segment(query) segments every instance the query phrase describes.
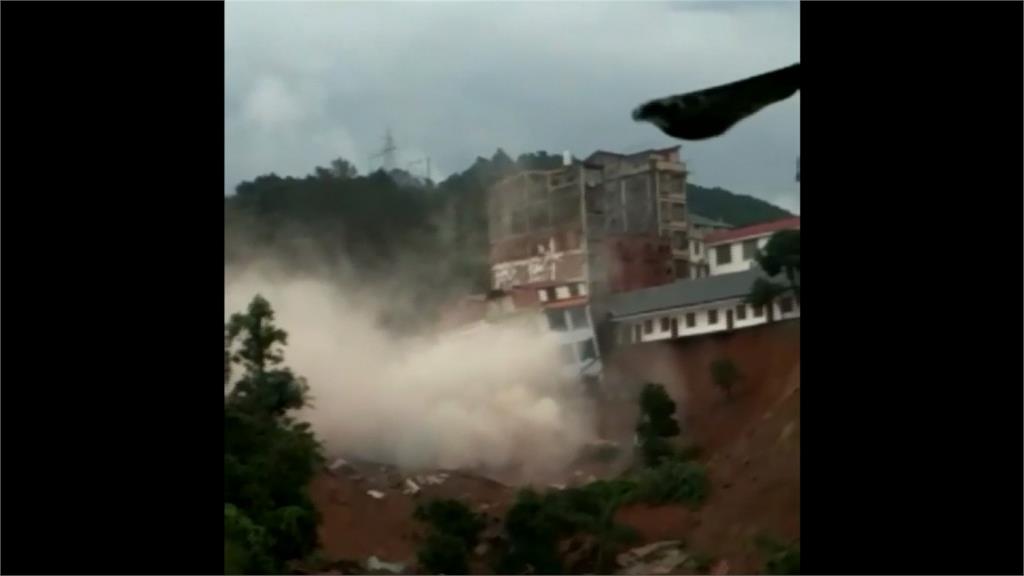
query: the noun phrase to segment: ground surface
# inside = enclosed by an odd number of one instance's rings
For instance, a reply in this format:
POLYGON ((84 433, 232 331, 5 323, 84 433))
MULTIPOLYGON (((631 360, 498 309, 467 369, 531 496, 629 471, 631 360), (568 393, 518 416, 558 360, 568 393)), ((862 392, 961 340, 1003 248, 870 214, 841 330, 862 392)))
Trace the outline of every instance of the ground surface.
MULTIPOLYGON (((609 360, 611 375, 617 374, 623 390, 648 380, 663 383, 676 400, 686 437, 702 449, 701 459, 707 466, 712 488, 708 501, 695 512, 680 506, 632 506, 620 509, 619 520, 639 530, 644 542, 684 540, 688 549, 722 560, 729 573, 757 573, 763 562, 753 540, 761 532, 783 541, 799 538, 800 482, 800 369, 799 322, 786 322, 750 329, 727 335, 640 346, 621 351, 609 360), (713 359, 731 357, 744 376, 730 401, 712 384, 708 368, 713 359)), ((440 497, 459 498, 486 515, 495 530, 517 489, 485 478, 453 472, 439 485, 422 484, 418 495, 403 494, 404 480, 410 476, 375 464, 357 463, 317 476, 310 491, 322 517, 320 535, 325 556, 334 560, 364 561, 374 555, 387 562, 402 562, 412 569, 422 528, 411 516, 418 500, 440 497), (367 494, 368 489, 384 492, 384 498, 376 499, 367 494)), ((606 435, 628 443, 636 420, 635 401, 624 392, 619 400, 608 401, 602 409, 606 435)))

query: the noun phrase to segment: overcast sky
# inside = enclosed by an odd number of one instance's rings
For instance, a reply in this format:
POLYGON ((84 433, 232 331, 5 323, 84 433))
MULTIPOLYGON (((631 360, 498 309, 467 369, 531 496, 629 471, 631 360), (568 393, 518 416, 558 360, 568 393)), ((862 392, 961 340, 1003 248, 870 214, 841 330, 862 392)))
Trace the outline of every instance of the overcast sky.
MULTIPOLYGON (((238 182, 267 173, 301 176, 341 155, 364 172, 375 167, 369 157, 383 146, 385 128, 393 129, 400 168, 429 155, 435 180, 467 168, 478 155, 490 157, 499 146, 513 156, 540 149, 584 157, 597 148, 625 152, 680 143, 630 118, 631 109, 645 100, 722 83, 799 62, 799 5, 795 2, 647 2, 230 2, 226 3, 225 191, 233 190, 238 182)), ((681 144, 694 183, 750 194, 799 212, 799 185, 793 180, 800 147, 800 94, 768 108, 714 140, 681 144)))

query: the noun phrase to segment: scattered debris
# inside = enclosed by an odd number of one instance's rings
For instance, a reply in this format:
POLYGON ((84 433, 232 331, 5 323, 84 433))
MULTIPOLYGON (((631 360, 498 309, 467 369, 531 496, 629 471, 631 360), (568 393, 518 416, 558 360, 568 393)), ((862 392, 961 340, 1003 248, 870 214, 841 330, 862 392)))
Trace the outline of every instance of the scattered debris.
POLYGON ((339 458, 332 462, 329 467, 329 470, 333 472, 343 467, 348 466, 348 462, 343 458, 339 458))
POLYGON ((376 490, 369 490, 368 489, 367 494, 375 499, 382 499, 386 496, 385 495, 384 493, 376 490))
POLYGON ((563 484, 549 484, 549 488, 551 488, 560 491, 564 490, 567 487, 563 484))
POLYGON ((416 479, 420 484, 431 485, 440 485, 444 483, 448 478, 448 474, 444 473, 438 474, 429 474, 421 476, 417 476, 416 479))
POLYGON ((420 490, 420 486, 411 479, 406 478, 405 483, 405 489, 403 489, 403 494, 408 495, 413 495, 417 494, 420 490))
POLYGON ((621 569, 618 573, 631 575, 650 574, 668 574, 686 562, 689 556, 683 549, 682 541, 674 540, 657 542, 633 549, 619 555, 616 559, 621 569))
POLYGON ((379 574, 383 573, 394 574, 400 574, 404 572, 405 568, 405 564, 394 562, 386 562, 382 561, 375 556, 371 556, 367 561, 366 567, 369 574, 379 574))

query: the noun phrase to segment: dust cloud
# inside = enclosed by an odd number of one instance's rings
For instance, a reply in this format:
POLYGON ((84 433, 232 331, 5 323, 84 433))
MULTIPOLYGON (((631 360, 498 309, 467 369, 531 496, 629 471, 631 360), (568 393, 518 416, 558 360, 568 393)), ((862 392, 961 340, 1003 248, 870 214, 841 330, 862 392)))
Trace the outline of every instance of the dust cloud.
POLYGON ((469 469, 520 481, 544 481, 561 476, 585 444, 595 438, 590 406, 581 385, 561 379, 555 337, 526 323, 482 326, 458 335, 406 336, 381 328, 376 318, 385 307, 416 310, 393 293, 344 287, 336 280, 273 274, 256 267, 226 277, 226 313, 242 311, 257 292, 267 298, 275 311, 277 325, 289 332, 284 363, 309 381, 313 405, 301 413, 324 442, 329 457, 346 456, 395 465, 408 470, 433 468, 469 469))

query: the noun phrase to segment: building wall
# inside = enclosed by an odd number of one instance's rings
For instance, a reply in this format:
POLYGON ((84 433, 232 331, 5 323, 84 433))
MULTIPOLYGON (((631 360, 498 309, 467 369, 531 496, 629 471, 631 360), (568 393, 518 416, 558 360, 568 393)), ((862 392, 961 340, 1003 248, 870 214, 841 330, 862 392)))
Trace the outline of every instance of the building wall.
MULTIPOLYGON (((767 309, 759 316, 755 316, 753 307, 738 298, 703 305, 664 311, 617 322, 618 343, 623 344, 650 342, 672 338, 671 325, 674 318, 678 323, 677 338, 727 331, 727 312, 733 310, 733 329, 741 329, 767 323, 767 309), (686 326, 686 318, 688 314, 694 314, 695 325, 691 327, 686 326), (709 314, 712 310, 717 312, 717 322, 712 325, 709 321, 709 314), (746 317, 742 321, 738 317, 738 310, 741 306, 746 310, 746 317), (649 320, 651 331, 647 333, 646 326, 649 320)), ((793 307, 789 313, 782 313, 782 298, 774 303, 774 321, 792 319, 800 316, 800 309, 795 300, 789 297, 793 307)))
POLYGON ((546 307, 541 321, 541 328, 556 335, 560 344, 563 361, 563 377, 578 377, 585 369, 588 374, 601 371, 600 354, 595 336, 593 319, 585 298, 573 303, 546 307), (588 342, 593 358, 587 358, 584 352, 588 342), (561 318, 561 323, 552 322, 554 318, 561 318))
POLYGON ((656 286, 672 282, 674 275, 671 250, 666 239, 647 235, 618 235, 609 237, 604 247, 609 265, 609 292, 615 293, 656 286))
POLYGON ((763 235, 763 236, 733 241, 710 245, 705 245, 705 249, 710 267, 710 274, 715 275, 726 274, 745 271, 750 269, 753 263, 753 258, 743 258, 743 243, 749 240, 753 240, 756 244, 758 250, 763 249, 767 243, 771 235, 763 235), (724 264, 718 263, 718 254, 719 246, 727 246, 731 255, 731 262, 724 264))

